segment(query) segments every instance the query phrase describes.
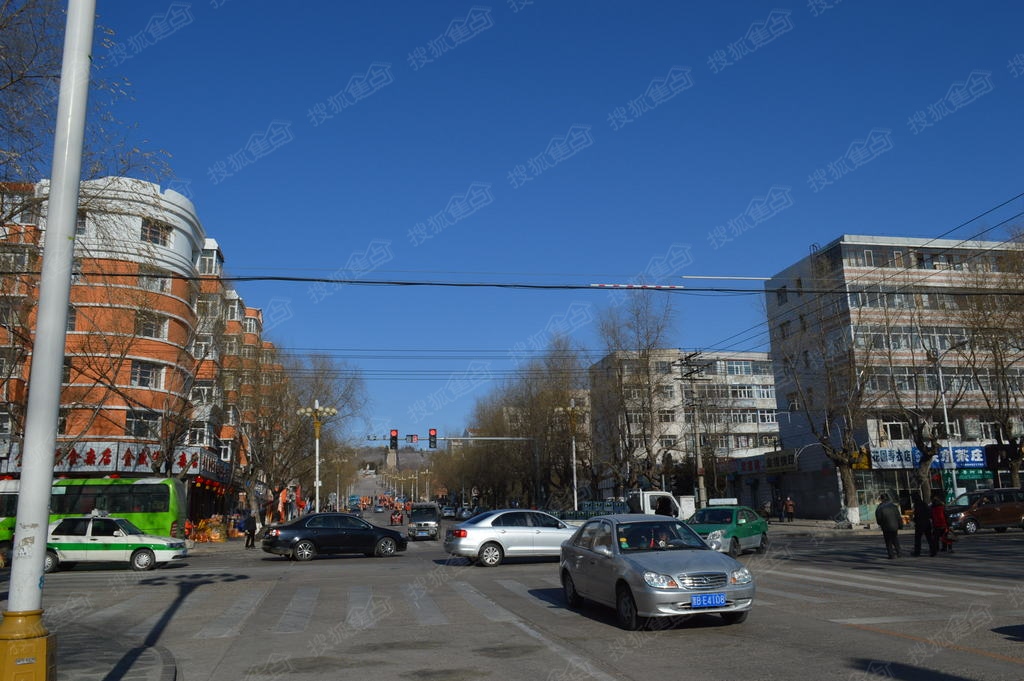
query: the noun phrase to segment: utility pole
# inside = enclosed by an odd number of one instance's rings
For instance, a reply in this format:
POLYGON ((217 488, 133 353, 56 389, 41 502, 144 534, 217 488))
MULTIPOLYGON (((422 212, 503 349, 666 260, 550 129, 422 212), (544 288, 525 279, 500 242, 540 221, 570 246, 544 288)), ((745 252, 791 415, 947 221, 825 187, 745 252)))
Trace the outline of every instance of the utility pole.
MULTIPOLYGON (((695 375, 701 371, 695 360, 700 357, 701 352, 693 352, 680 360, 681 380, 688 380, 690 385, 691 403, 690 419, 691 425, 692 443, 695 460, 698 486, 697 491, 697 508, 703 508, 706 504, 706 492, 702 459, 697 434, 697 409, 695 385, 695 375)), ((686 405, 685 400, 683 406, 685 411, 686 405)))

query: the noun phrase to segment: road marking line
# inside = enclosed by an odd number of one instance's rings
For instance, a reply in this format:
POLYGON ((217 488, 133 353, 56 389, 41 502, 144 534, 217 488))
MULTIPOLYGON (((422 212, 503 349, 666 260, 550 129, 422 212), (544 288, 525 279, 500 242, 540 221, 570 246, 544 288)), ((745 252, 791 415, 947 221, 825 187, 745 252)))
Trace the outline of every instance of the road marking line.
POLYGON ((407 599, 411 601, 417 623, 423 625, 442 625, 450 623, 448 618, 441 612, 436 603, 428 594, 428 590, 424 586, 415 584, 403 584, 402 589, 407 599))
POLYGON ((218 617, 209 623, 195 634, 194 638, 200 639, 211 638, 221 638, 233 636, 237 636, 248 618, 257 608, 268 592, 270 585, 266 585, 261 589, 255 589, 241 593, 239 598, 218 617))
MULTIPOLYGON (((904 585, 909 589, 915 589, 924 586, 929 589, 935 589, 963 593, 976 596, 995 596, 1000 594, 993 592, 987 592, 969 588, 946 586, 938 584, 925 585, 913 580, 909 580, 893 579, 889 577, 881 577, 852 573, 842 573, 853 579, 865 581, 880 581, 889 584, 900 585, 904 585)), ((792 568, 792 571, 806 573, 812 571, 807 568, 792 568)))
POLYGON ((757 597, 756 599, 758 603, 768 603, 759 598, 760 594, 765 593, 772 595, 783 596, 781 597, 812 603, 830 603, 832 600, 786 591, 768 588, 758 585, 756 588, 757 597))
MULTIPOLYGON (((874 590, 905 595, 911 595, 906 588, 893 588, 870 584, 859 584, 841 580, 827 578, 809 574, 791 575, 787 575, 780 573, 776 573, 773 577, 815 581, 832 584, 843 587, 854 587, 864 589, 874 590)), ((925 598, 937 598, 944 597, 944 594, 939 594, 916 591, 913 595, 925 598)))
POLYGON ((297 633, 305 630, 311 618, 320 591, 319 587, 299 587, 288 604, 284 609, 273 631, 277 633, 297 633))
POLYGON ((570 612, 560 603, 531 593, 527 587, 518 581, 501 579, 496 581, 502 586, 517 595, 537 606, 543 608, 548 612, 555 615, 564 617, 569 616, 575 616, 570 612))
POLYGON ((515 615, 501 607, 483 595, 467 583, 459 581, 453 581, 451 585, 461 597, 478 610, 489 620, 497 622, 511 622, 517 619, 515 615))
POLYGON ((362 630, 375 627, 384 615, 390 612, 391 608, 388 597, 382 598, 375 604, 372 588, 364 586, 351 586, 348 591, 348 608, 345 622, 346 626, 356 629, 362 630))

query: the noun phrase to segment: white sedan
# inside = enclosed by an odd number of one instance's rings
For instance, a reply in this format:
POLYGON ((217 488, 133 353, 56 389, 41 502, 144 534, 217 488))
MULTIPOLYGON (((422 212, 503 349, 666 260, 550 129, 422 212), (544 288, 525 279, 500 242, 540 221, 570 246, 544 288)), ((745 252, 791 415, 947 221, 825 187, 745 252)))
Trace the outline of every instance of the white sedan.
POLYGON ((443 546, 450 555, 465 557, 486 567, 498 566, 505 558, 559 556, 562 542, 570 538, 577 529, 546 513, 533 510, 504 509, 484 512, 448 529, 443 546))
POLYGON ((51 573, 63 567, 69 568, 80 562, 127 562, 136 571, 149 570, 169 562, 187 558, 187 550, 184 540, 145 534, 138 528, 126 519, 97 516, 66 517, 49 525, 46 555, 44 561, 44 572, 51 573))

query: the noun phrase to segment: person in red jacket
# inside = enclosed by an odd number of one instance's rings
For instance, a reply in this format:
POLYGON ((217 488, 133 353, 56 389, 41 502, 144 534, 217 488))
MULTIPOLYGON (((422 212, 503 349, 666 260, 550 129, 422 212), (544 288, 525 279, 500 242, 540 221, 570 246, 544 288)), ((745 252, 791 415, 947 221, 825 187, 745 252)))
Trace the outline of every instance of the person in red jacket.
POLYGON ((933 534, 934 540, 931 546, 931 556, 936 556, 937 547, 942 546, 938 550, 952 552, 952 542, 948 540, 948 536, 949 530, 945 507, 940 496, 936 494, 932 498, 931 510, 933 534))

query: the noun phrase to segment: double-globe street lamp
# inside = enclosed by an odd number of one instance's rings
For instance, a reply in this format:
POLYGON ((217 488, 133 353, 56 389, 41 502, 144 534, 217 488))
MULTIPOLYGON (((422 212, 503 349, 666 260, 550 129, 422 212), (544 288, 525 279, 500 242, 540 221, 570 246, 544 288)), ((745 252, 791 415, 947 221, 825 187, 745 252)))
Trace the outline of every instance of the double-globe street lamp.
POLYGON ((320 431, 323 418, 333 416, 338 413, 337 409, 330 407, 320 405, 318 400, 314 400, 314 406, 299 408, 296 413, 300 416, 307 416, 312 418, 314 427, 315 449, 315 479, 314 483, 315 491, 315 509, 318 513, 320 509, 320 488, 321 484, 320 477, 320 431))

